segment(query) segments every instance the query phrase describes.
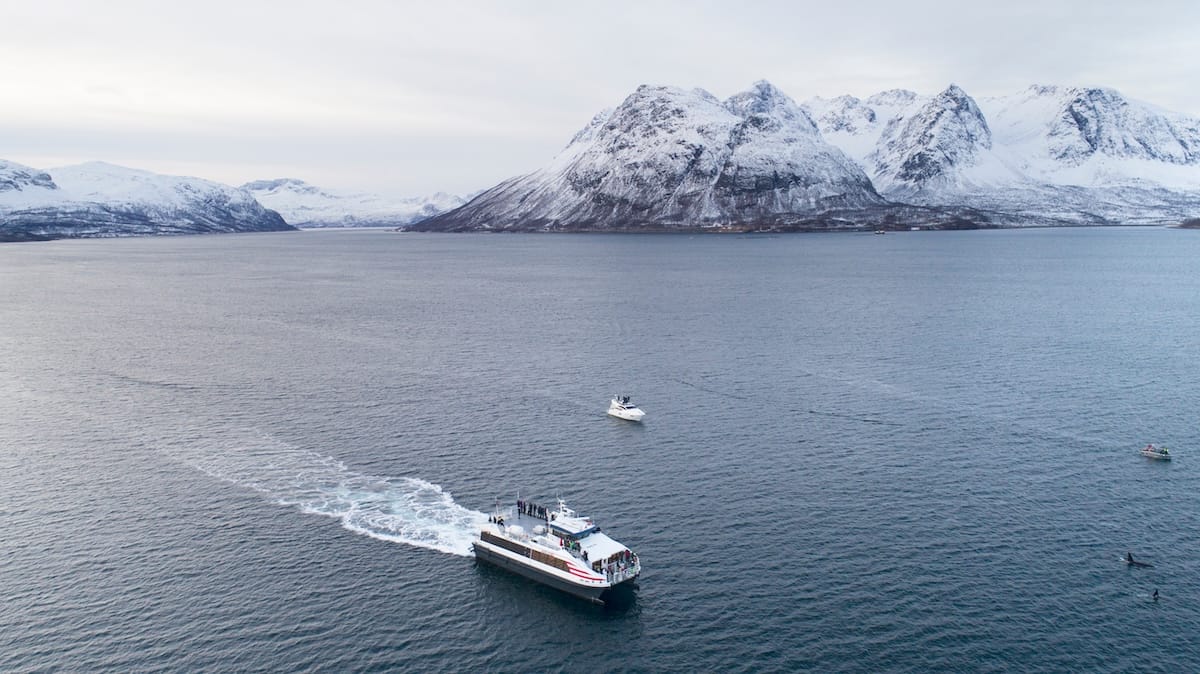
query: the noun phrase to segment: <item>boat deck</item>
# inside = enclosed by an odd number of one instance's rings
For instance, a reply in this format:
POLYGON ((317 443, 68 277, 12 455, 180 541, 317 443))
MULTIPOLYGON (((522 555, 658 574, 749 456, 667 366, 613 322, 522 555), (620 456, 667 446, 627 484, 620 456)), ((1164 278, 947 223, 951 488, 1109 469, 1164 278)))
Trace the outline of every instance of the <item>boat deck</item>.
POLYGON ((549 520, 544 517, 519 513, 514 506, 504 515, 505 525, 518 525, 528 534, 532 534, 538 525, 557 528, 573 532, 582 529, 591 531, 577 540, 578 548, 568 550, 582 565, 604 575, 615 585, 632 579, 640 573, 640 566, 625 546, 611 538, 594 526, 580 526, 580 521, 573 518, 562 522, 563 526, 558 528, 556 520, 549 520))

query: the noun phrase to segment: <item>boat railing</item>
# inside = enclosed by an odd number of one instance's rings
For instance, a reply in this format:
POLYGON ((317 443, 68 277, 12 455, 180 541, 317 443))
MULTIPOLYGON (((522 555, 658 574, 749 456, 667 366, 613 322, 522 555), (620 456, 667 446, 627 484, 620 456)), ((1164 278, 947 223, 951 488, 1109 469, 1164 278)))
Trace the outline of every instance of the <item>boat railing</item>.
POLYGON ((641 569, 635 566, 631 566, 615 570, 606 575, 613 585, 619 584, 637 576, 641 569))
POLYGON ((635 577, 640 573, 640 563, 611 563, 602 568, 604 573, 609 582, 614 585, 618 584, 635 577))

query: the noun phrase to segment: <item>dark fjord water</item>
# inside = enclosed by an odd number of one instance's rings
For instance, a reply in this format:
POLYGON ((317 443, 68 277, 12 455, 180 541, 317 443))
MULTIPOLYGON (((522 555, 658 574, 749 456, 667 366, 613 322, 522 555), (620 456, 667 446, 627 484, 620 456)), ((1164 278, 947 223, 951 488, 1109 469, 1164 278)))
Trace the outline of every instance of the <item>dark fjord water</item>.
POLYGON ((403 235, 373 231, 58 242, 0 247, 0 583, 0 671, 1089 671, 1200 671, 1200 504, 1200 345, 1200 233, 1158 228, 772 237, 403 235), (601 609, 475 562, 468 553, 472 530, 497 498, 513 499, 518 491, 546 501, 559 493, 640 554, 646 569, 632 601, 601 609), (642 426, 605 417, 607 399, 628 392, 649 412, 642 426), (1158 464, 1135 454, 1149 440, 1176 448, 1176 461, 1158 464), (1132 570, 1118 560, 1128 550, 1156 564, 1132 570))

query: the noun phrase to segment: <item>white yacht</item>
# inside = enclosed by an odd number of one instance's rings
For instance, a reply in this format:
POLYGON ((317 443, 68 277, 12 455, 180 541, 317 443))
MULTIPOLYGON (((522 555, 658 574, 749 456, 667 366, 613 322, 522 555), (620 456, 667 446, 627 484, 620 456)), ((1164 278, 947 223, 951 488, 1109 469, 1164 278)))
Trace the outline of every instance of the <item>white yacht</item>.
POLYGON ((531 502, 517 500, 516 515, 499 513, 490 517, 473 546, 477 558, 563 591, 599 604, 604 604, 602 596, 612 588, 633 581, 641 572, 639 559, 631 550, 602 532, 590 518, 579 516, 558 498, 557 509, 551 510, 531 502))
POLYGON ((615 417, 637 422, 641 421, 645 415, 644 411, 631 402, 629 396, 614 396, 607 411, 608 414, 615 417))

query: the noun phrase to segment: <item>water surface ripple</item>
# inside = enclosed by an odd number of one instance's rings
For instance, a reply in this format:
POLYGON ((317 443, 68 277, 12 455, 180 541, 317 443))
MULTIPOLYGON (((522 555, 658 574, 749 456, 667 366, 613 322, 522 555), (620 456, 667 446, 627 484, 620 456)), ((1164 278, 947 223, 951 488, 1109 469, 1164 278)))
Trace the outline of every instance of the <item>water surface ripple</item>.
POLYGON ((1200 233, 1137 228, 766 237, 401 235, 375 231, 56 242, 0 247, 0 535, 0 671, 1024 671, 1200 671, 1200 555, 1197 550, 1200 439, 1194 414, 1200 393, 1200 233), (602 610, 472 560, 469 537, 496 501, 518 493, 536 499, 566 498, 640 553, 646 570, 633 596, 602 610), (630 393, 649 413, 641 426, 605 417, 607 398, 630 393), (1174 447, 1177 460, 1156 464, 1135 454, 1150 440, 1174 447), (1131 570, 1118 560, 1128 550, 1156 564, 1131 570))

